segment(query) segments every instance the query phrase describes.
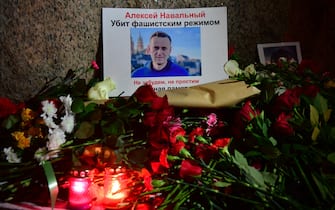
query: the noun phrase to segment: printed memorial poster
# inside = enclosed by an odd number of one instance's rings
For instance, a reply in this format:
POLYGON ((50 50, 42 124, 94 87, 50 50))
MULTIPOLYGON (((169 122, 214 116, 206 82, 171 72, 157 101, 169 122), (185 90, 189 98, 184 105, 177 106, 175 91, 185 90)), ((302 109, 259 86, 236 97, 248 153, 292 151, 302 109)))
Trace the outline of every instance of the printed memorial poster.
POLYGON ((116 84, 116 90, 113 90, 110 96, 130 96, 140 86, 144 84, 151 84, 156 91, 167 90, 197 85, 216 81, 228 78, 224 71, 223 67, 228 58, 227 23, 227 11, 226 7, 211 7, 209 8, 175 9, 143 9, 121 8, 103 8, 102 13, 103 49, 103 62, 104 78, 110 77, 116 84))

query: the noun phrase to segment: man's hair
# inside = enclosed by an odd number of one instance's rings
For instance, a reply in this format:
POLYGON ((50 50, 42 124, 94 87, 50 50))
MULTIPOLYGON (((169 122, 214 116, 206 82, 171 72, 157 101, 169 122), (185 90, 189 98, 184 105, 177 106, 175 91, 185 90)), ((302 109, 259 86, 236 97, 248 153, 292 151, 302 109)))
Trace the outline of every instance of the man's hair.
POLYGON ((171 38, 167 33, 160 31, 156 31, 158 32, 153 33, 150 38, 150 39, 154 37, 168 38, 170 42, 172 42, 171 38))

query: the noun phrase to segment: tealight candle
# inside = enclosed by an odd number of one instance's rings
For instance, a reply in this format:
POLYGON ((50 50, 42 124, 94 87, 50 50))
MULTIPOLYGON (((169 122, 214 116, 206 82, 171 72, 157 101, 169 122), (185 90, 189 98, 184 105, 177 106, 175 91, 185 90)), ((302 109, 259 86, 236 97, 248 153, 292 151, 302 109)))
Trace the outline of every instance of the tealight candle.
POLYGON ((72 175, 69 179, 69 208, 74 209, 83 210, 90 209, 91 207, 91 196, 89 191, 91 183, 91 179, 88 174, 88 171, 78 171, 74 170, 73 172, 72 170, 72 175))

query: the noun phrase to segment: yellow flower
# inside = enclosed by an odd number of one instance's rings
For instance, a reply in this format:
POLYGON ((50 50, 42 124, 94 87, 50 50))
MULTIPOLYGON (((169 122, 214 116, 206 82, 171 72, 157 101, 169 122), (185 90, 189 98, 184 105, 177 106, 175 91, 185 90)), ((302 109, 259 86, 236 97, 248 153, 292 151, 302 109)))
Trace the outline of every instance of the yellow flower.
POLYGON ((21 113, 21 117, 24 122, 29 121, 33 119, 34 119, 34 115, 33 110, 32 110, 29 108, 24 108, 21 113))
POLYGON ((18 141, 18 148, 23 149, 28 148, 26 147, 30 147, 30 137, 27 138, 24 134, 25 133, 20 131, 16 131, 12 133, 12 135, 15 139, 16 140, 18 141))
POLYGON ((328 89, 329 88, 335 88, 335 81, 334 80, 330 80, 324 83, 324 87, 328 89))

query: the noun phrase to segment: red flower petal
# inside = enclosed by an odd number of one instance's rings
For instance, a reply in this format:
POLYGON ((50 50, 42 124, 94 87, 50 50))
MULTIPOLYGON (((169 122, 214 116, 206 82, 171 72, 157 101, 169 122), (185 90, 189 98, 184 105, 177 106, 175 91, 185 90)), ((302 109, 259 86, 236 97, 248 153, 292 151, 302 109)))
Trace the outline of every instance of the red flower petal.
POLYGON ((170 167, 168 161, 167 162, 168 149, 163 149, 161 152, 159 160, 160 160, 160 163, 163 167, 168 168, 170 167))
POLYGON ((10 99, 6 98, 0 98, 0 118, 6 117, 12 114, 15 114, 25 106, 23 103, 17 104, 13 103, 10 99))
POLYGON ((214 142, 213 146, 215 146, 217 148, 222 148, 228 145, 231 140, 230 138, 219 138, 218 140, 217 138, 214 142))
POLYGON ((180 177, 183 178, 192 177, 201 175, 202 171, 202 168, 195 162, 191 160, 183 160, 181 164, 181 167, 179 173, 180 177))

